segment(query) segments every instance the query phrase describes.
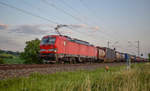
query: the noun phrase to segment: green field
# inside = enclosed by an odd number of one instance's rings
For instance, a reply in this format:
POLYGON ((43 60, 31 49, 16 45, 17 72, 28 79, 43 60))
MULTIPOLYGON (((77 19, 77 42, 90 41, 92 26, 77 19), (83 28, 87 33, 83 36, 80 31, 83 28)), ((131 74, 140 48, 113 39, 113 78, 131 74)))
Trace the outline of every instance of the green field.
POLYGON ((24 64, 24 61, 26 61, 17 56, 16 56, 12 58, 4 58, 3 61, 4 59, 4 64, 24 64))
POLYGON ((4 53, 0 53, 0 64, 23 64, 25 60, 21 59, 19 56, 18 54, 18 56, 10 54, 4 53))
POLYGON ((89 71, 84 71, 66 72, 61 72, 53 74, 41 75, 43 74, 35 73, 33 74, 28 77, 16 78, 12 79, 2 80, 0 82, 0 90, 3 91, 150 91, 150 64, 146 63, 148 64, 136 64, 132 65, 131 69, 127 71, 125 66, 117 67, 110 67, 109 71, 107 73, 104 68, 100 68, 95 70, 89 71))

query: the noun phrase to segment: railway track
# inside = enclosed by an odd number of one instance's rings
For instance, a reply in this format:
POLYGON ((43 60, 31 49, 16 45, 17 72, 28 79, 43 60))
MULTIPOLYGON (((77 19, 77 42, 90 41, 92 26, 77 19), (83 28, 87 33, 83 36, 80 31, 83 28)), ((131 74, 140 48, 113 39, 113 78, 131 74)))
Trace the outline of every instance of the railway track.
POLYGON ((47 64, 3 64, 5 65, 0 65, 0 70, 10 70, 23 69, 27 69, 36 68, 40 68, 53 67, 57 65, 47 64))
POLYGON ((0 64, 0 70, 9 70, 24 69, 39 68, 44 68, 59 67, 68 66, 69 67, 74 66, 78 67, 79 66, 92 66, 93 65, 103 67, 106 65, 112 66, 115 65, 121 65, 125 63, 93 63, 91 64, 0 64))
POLYGON ((8 64, 0 65, 0 79, 4 79, 8 78, 19 77, 26 76, 24 77, 28 76, 33 73, 38 73, 36 72, 43 74, 49 74, 59 72, 69 71, 82 70, 92 70, 98 68, 105 67, 106 65, 109 66, 118 66, 125 65, 125 63, 93 63, 91 64, 26 64, 28 65, 22 64, 12 64, 14 65, 8 64))

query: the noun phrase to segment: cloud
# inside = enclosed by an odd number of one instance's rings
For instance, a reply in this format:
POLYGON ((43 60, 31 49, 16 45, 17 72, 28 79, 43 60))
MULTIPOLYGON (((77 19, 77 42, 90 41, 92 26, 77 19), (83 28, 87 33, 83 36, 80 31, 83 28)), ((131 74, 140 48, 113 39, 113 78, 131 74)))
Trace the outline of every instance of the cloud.
POLYGON ((92 26, 92 27, 88 25, 84 24, 80 24, 76 25, 68 25, 75 28, 83 28, 95 30, 99 30, 100 29, 99 26, 92 26))
POLYGON ((18 26, 12 29, 10 29, 10 32, 12 32, 24 34, 34 35, 39 34, 45 34, 49 32, 48 30, 41 29, 41 26, 33 25, 21 25, 19 26, 18 26))
POLYGON ((52 32, 55 32, 53 31, 52 31, 54 27, 54 25, 43 24, 29 25, 28 24, 22 25, 9 26, 5 24, 0 24, 0 30, 6 30, 10 33, 11 33, 25 34, 26 36, 26 34, 30 35, 45 34, 52 32))
POLYGON ((3 49, 17 51, 22 51, 24 47, 24 44, 26 43, 22 43, 18 42, 17 41, 18 38, 14 36, 8 35, 10 34, 3 33, 1 34, 0 35, 0 49, 3 49))
POLYGON ((4 24, 0 24, 0 30, 3 30, 8 28, 8 25, 4 24))

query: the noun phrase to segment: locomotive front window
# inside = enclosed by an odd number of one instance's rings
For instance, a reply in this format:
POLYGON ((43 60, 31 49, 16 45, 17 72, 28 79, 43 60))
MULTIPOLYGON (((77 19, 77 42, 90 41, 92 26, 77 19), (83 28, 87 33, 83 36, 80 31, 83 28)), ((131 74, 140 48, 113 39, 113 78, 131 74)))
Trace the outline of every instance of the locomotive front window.
POLYGON ((43 38, 41 42, 41 44, 54 44, 56 39, 57 38, 51 37, 46 37, 48 38, 43 38))
POLYGON ((57 38, 51 37, 49 37, 48 45, 49 44, 54 44, 56 39, 57 38))

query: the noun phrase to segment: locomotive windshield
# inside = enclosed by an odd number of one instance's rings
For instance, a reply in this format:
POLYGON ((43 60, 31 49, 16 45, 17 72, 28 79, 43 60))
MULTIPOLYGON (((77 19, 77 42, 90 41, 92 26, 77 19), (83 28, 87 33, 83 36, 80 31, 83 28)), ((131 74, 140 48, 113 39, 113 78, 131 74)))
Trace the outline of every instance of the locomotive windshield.
POLYGON ((56 39, 57 38, 51 37, 45 37, 47 38, 43 38, 41 42, 41 44, 54 44, 56 39))

